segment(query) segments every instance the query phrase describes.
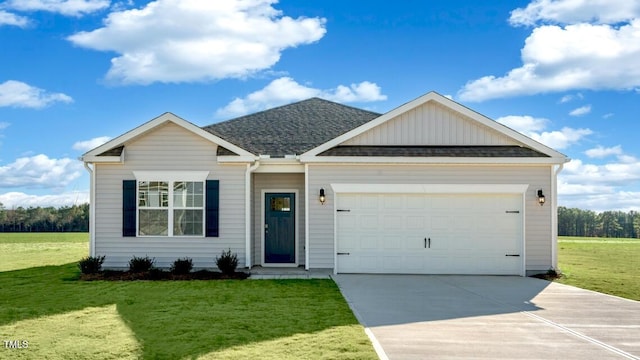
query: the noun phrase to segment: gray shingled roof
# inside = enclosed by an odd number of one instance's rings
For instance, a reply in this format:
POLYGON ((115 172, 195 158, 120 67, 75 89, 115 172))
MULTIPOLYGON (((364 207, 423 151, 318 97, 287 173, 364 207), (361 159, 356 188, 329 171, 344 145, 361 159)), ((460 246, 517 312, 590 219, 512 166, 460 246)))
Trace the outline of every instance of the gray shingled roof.
POLYGON ((380 116, 380 114, 344 105, 318 98, 310 99, 248 115, 204 127, 203 129, 240 147, 256 155, 270 155, 274 157, 297 154, 301 154, 359 126, 380 116))
POLYGON ((518 146, 337 146, 319 154, 319 156, 370 156, 393 157, 550 157, 547 155, 529 148, 518 146))

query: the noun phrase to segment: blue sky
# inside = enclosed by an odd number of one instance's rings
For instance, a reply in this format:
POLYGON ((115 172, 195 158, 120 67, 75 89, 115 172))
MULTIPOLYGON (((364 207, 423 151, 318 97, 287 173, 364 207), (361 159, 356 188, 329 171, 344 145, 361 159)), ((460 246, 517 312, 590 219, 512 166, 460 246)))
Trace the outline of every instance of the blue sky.
POLYGON ((596 210, 640 210, 640 123, 640 0, 426 1, 390 1, 252 0, 199 1, 191 0, 127 1, 95 0, 0 0, 0 137, 0 200, 5 207, 70 205, 88 200, 89 177, 77 158, 86 151, 169 110, 200 126, 315 96, 383 113, 433 90, 563 152, 574 160, 566 165, 559 178, 559 205, 596 210))

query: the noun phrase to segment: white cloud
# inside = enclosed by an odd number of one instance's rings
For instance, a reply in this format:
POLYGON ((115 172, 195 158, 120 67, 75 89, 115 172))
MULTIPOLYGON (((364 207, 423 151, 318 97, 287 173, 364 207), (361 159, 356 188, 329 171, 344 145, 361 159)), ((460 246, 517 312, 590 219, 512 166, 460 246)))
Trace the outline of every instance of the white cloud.
POLYGON ((100 136, 102 137, 97 137, 89 140, 81 141, 74 143, 73 148, 75 150, 84 151, 88 151, 93 149, 107 142, 112 138, 108 136, 100 136))
POLYGON ((573 110, 568 114, 571 116, 580 116, 585 115, 591 112, 591 105, 586 105, 581 107, 580 107, 573 110))
POLYGON ((74 16, 78 17, 87 14, 108 8, 110 4, 110 0, 8 0, 3 5, 8 8, 20 11, 30 12, 33 11, 44 11, 58 13, 67 16, 74 16))
POLYGON ((327 90, 323 90, 302 85, 291 78, 287 77, 282 77, 271 82, 264 88, 248 95, 244 98, 236 98, 223 108, 217 110, 216 115, 218 117, 238 116, 309 98, 314 97, 318 97, 337 102, 369 102, 386 100, 388 96, 381 94, 381 89, 377 84, 366 81, 348 86, 340 85, 333 89, 327 90))
POLYGON ((611 210, 640 211, 640 192, 634 190, 640 182, 640 161, 632 156, 620 154, 616 161, 598 165, 585 163, 581 160, 573 160, 565 165, 564 170, 560 173, 558 183, 559 205, 600 211, 611 210))
POLYGON ((4 25, 15 26, 22 28, 28 27, 29 21, 26 17, 20 16, 0 9, 0 26, 4 25))
POLYGON ((0 83, 0 107, 9 107, 42 108, 56 102, 70 103, 74 100, 67 95, 62 93, 51 93, 39 88, 27 84, 23 82, 13 80, 9 80, 2 83, 0 83))
POLYGON ((139 84, 205 81, 227 78, 241 78, 269 68, 279 61, 281 52, 285 49, 315 42, 322 38, 326 32, 325 19, 300 17, 296 19, 286 16, 272 7, 276 0, 237 0, 215 1, 187 0, 159 0, 148 3, 143 8, 111 12, 104 21, 104 27, 91 31, 77 33, 67 38, 76 45, 101 51, 111 51, 121 54, 111 60, 111 66, 106 78, 116 83, 139 84))
POLYGON ((7 188, 15 187, 36 188, 45 188, 58 189, 63 188, 81 176, 83 168, 80 162, 71 158, 52 159, 43 154, 33 156, 18 158, 11 164, 0 166, 0 187, 7 188))
POLYGON ((21 192, 11 192, 0 194, 0 203, 2 203, 5 209, 10 209, 20 207, 26 208, 33 207, 59 207, 77 205, 87 203, 89 202, 89 191, 80 191, 76 192, 67 192, 59 194, 43 195, 32 195, 21 192))
POLYGON ((615 115, 613 114, 615 113, 607 113, 602 116, 603 119, 607 119, 615 115))
POLYGON ((579 89, 601 89, 630 90, 640 86, 640 69, 636 64, 640 54, 640 2, 624 0, 610 1, 561 0, 535 0, 525 9, 517 9, 512 13, 511 24, 524 24, 537 26, 526 40, 521 52, 522 66, 511 70, 501 77, 490 75, 468 82, 458 93, 460 100, 481 101, 489 99, 579 89))
POLYGON ((3 130, 9 127, 11 124, 7 122, 0 122, 0 130, 3 130))
POLYGON ((538 134, 534 133, 528 135, 535 140, 548 146, 555 149, 564 149, 580 141, 584 137, 593 133, 590 129, 582 129, 584 128, 576 129, 567 127, 563 127, 561 130, 557 131, 543 132, 538 134))
POLYGON ((584 152, 589 158, 604 158, 609 156, 618 155, 622 155, 623 153, 621 145, 616 146, 607 148, 599 145, 595 148, 590 149, 584 152))
POLYGON ((536 118, 529 116, 521 116, 511 115, 496 119, 496 121, 524 134, 529 137, 549 147, 556 149, 564 149, 578 142, 583 138, 593 133, 591 129, 585 128, 576 129, 568 127, 564 127, 560 130, 548 131, 542 131, 548 126, 549 120, 542 118, 536 118))
POLYGON ((578 93, 574 95, 570 94, 569 94, 562 97, 559 102, 562 103, 566 103, 571 101, 575 99, 583 99, 584 95, 583 97, 582 93, 578 93))
POLYGON ((537 132, 545 129, 550 120, 542 118, 535 118, 531 116, 522 116, 508 115, 510 116, 499 117, 496 121, 517 131, 525 134, 533 132, 537 132))
POLYGON ((597 23, 603 23, 607 24, 612 23, 625 22, 640 17, 640 2, 633 0, 534 0, 524 8, 519 8, 512 11, 509 20, 511 24, 517 26, 519 25, 530 26, 542 21, 566 24, 582 22, 597 23))

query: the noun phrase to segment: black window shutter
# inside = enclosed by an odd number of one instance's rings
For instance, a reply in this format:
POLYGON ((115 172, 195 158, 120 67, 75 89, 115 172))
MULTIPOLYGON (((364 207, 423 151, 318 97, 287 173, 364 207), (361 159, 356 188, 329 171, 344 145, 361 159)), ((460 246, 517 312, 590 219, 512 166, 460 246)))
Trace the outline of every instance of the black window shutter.
POLYGON ((219 180, 206 180, 206 215, 205 219, 206 223, 206 237, 219 237, 219 180))
POLYGON ((137 232, 136 227, 136 205, 137 201, 136 190, 136 180, 123 180, 123 225, 122 229, 123 237, 135 237, 137 232))

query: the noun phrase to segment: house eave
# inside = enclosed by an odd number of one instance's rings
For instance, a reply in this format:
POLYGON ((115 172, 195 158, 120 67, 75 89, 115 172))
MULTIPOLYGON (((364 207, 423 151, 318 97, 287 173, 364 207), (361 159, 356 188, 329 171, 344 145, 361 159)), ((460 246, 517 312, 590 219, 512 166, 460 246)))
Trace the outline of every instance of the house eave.
POLYGON ((220 163, 232 164, 235 163, 243 163, 241 164, 251 163, 255 162, 257 160, 255 156, 239 155, 223 155, 221 156, 217 156, 217 161, 220 163))
POLYGON ((98 164, 96 163, 107 164, 124 164, 124 152, 119 156, 104 156, 86 155, 79 158, 79 160, 85 163, 91 163, 98 164))
POLYGON ((347 156, 342 157, 334 156, 301 156, 299 160, 303 163, 330 164, 328 163, 356 164, 508 164, 545 165, 562 164, 568 162, 569 158, 540 157, 536 158, 502 157, 365 157, 355 156, 351 157, 347 156))

